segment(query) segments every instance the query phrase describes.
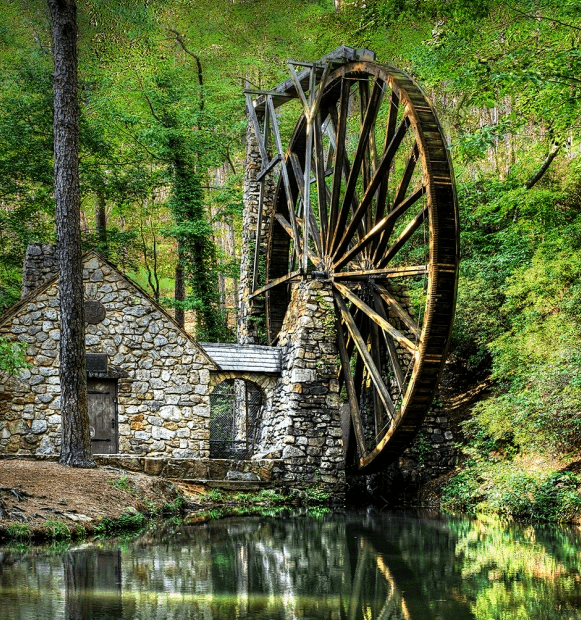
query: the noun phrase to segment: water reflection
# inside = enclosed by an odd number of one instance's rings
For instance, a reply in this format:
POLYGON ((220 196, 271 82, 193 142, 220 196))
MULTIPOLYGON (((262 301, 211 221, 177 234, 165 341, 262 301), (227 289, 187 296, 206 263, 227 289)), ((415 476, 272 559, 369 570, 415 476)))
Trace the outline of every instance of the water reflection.
POLYGON ((223 520, 200 526, 151 531, 134 541, 119 543, 91 543, 62 552, 45 548, 22 552, 6 549, 0 552, 0 620, 91 620, 239 619, 394 620, 487 620, 495 618, 581 619, 580 538, 574 530, 505 526, 492 522, 373 512, 349 512, 322 519, 293 515, 223 520))

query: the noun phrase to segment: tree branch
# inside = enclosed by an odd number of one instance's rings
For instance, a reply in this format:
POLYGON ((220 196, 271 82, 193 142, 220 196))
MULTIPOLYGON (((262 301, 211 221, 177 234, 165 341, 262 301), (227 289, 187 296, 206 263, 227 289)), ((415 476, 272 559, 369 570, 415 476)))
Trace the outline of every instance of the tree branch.
POLYGON ((556 19, 540 15, 532 15, 518 9, 510 5, 506 4, 507 8, 527 18, 535 20, 544 20, 552 22, 569 28, 581 31, 581 27, 578 27, 571 24, 566 23, 556 19))

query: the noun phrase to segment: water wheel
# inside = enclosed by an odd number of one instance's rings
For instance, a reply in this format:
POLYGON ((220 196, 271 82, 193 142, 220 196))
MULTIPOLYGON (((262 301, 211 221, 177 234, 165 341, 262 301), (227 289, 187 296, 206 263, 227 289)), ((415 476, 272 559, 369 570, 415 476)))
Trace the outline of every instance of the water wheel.
MULTIPOLYGON (((445 361, 454 313, 458 266, 458 217, 453 173, 444 137, 432 106, 416 83, 404 71, 363 59, 331 69, 331 64, 315 64, 298 76, 291 66, 292 86, 282 85, 302 100, 303 110, 284 154, 276 122, 272 128, 278 152, 274 160, 282 161, 266 248, 266 277, 253 295, 264 294, 268 341, 274 345, 290 301, 290 283, 298 278, 318 278, 330 282, 334 297, 340 367, 339 380, 350 411, 351 438, 347 453, 348 465, 363 473, 377 471, 401 454, 416 434, 430 406, 445 361)), ((262 97, 265 113, 274 119, 275 92, 262 97)))

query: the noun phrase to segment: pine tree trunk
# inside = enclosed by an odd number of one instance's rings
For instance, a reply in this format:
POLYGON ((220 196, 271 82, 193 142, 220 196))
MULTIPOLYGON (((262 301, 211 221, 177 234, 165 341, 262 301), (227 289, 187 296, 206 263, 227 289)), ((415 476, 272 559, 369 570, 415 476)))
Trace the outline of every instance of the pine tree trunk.
POLYGON ((54 68, 54 167, 57 235, 58 245, 60 314, 60 367, 62 434, 60 463, 76 467, 94 467, 95 463, 92 457, 87 402, 84 326, 84 308, 82 270, 82 254, 80 228, 80 207, 78 155, 77 47, 76 0, 48 0, 52 21, 54 68))

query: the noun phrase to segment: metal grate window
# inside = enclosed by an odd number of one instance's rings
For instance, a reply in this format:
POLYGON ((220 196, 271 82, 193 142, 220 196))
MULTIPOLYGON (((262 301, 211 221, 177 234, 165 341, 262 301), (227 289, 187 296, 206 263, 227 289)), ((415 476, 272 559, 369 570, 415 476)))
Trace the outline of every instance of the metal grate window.
POLYGON ((247 459, 252 456, 258 438, 263 406, 262 392, 256 384, 242 379, 229 379, 221 383, 215 388, 210 396, 211 413, 210 418, 210 458, 241 460, 247 459))

